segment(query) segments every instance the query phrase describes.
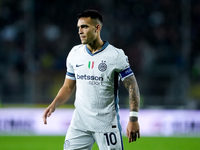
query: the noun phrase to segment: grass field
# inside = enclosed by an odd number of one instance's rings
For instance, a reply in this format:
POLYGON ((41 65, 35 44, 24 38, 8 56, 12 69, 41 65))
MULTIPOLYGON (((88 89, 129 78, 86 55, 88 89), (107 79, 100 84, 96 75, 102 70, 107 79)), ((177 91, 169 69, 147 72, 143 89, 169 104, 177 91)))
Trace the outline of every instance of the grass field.
MULTIPOLYGON (((136 142, 130 144, 128 143, 128 139, 125 137, 123 137, 124 141, 124 149, 127 150, 200 150, 200 138, 189 138, 165 137, 142 137, 136 142)), ((0 150, 63 150, 63 148, 64 136, 0 136, 0 150)), ((92 150, 98 150, 98 148, 96 144, 95 143, 92 150)))

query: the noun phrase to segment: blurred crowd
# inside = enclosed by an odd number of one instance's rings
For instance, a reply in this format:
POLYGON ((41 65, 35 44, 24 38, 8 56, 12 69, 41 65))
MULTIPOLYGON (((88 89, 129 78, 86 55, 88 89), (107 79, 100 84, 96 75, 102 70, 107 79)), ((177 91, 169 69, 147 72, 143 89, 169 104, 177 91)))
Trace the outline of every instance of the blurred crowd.
POLYGON ((200 89, 200 46, 199 42, 200 34, 200 2, 197 0, 186 0, 188 7, 183 5, 185 1, 167 0, 99 0, 84 1, 74 0, 75 1, 56 0, 17 0, 0 0, 0 102, 5 103, 28 103, 27 97, 28 89, 35 90, 34 95, 41 95, 32 103, 44 103, 56 95, 51 94, 57 85, 54 84, 54 78, 61 77, 62 82, 66 71, 65 61, 68 53, 74 45, 80 44, 77 27, 77 14, 82 12, 86 9, 96 9, 100 11, 104 18, 104 23, 102 33, 102 38, 117 47, 123 49, 128 56, 131 67, 138 79, 142 96, 144 100, 144 105, 184 105, 185 103, 182 98, 187 96, 194 101, 198 103, 200 95, 197 89, 200 89), (34 78, 33 82, 37 85, 30 89, 29 77, 34 78), (185 38, 183 32, 190 32, 185 38), (189 13, 185 15, 184 10, 189 13), (187 46, 186 51, 182 50, 187 46), (60 75, 62 71, 63 79, 60 75), (181 99, 176 101, 174 98, 181 99), (47 77, 52 76, 52 78, 47 77))

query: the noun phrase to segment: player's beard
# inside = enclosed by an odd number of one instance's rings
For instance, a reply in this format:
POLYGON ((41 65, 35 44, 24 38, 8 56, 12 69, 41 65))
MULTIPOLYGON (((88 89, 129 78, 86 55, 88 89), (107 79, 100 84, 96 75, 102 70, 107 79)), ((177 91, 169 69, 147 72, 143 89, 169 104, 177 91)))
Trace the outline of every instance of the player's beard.
POLYGON ((86 38, 81 39, 81 43, 84 44, 89 44, 91 42, 89 41, 93 41, 92 40, 85 37, 86 38))
POLYGON ((87 40, 82 40, 81 38, 81 43, 83 44, 87 44, 87 40))
POLYGON ((82 38, 80 36, 80 39, 82 44, 87 44, 87 38, 86 37, 82 38))

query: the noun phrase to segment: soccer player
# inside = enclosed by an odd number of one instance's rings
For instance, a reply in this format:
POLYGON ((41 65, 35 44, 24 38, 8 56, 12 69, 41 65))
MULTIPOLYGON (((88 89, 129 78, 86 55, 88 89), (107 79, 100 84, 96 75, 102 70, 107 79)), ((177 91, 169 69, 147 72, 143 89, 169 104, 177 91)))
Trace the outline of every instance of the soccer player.
POLYGON ((91 150, 92 146, 96 142, 100 150, 123 150, 123 144, 121 132, 121 128, 119 115, 118 96, 118 85, 120 78, 127 89, 129 93, 130 116, 127 128, 127 135, 129 142, 137 141, 135 140, 140 137, 140 132, 138 120, 139 103, 140 99, 139 90, 135 77, 130 67, 127 56, 124 53, 122 49, 119 49, 108 43, 108 41, 103 41, 100 36, 100 32, 102 28, 102 23, 103 21, 102 16, 97 10, 87 10, 78 15, 78 24, 77 22, 78 31, 82 44, 73 47, 68 55, 66 63, 67 69, 66 77, 63 85, 53 101, 45 110, 43 116, 44 124, 47 124, 47 119, 57 107, 65 103, 70 97, 76 87, 75 109, 73 115, 72 120, 66 135, 64 146, 64 150, 91 150))

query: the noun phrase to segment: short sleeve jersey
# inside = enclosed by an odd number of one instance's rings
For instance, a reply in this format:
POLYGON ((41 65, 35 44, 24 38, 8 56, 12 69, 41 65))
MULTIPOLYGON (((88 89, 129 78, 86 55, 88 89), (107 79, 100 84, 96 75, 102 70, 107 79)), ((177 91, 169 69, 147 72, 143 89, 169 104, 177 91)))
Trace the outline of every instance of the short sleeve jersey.
POLYGON ((107 42, 105 42, 102 48, 97 52, 92 54, 86 45, 80 45, 73 47, 68 56, 66 64, 67 68, 66 78, 73 80, 76 80, 76 88, 75 109, 71 123, 74 127, 79 128, 85 130, 101 132, 105 132, 112 131, 116 129, 121 129, 119 118, 118 93, 118 85, 120 77, 122 81, 126 78, 133 75, 133 73, 130 67, 127 56, 125 55, 123 50, 116 48, 107 42))

